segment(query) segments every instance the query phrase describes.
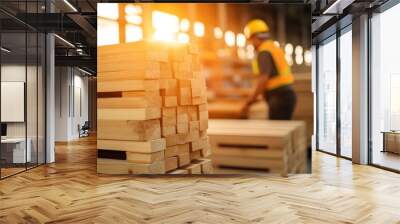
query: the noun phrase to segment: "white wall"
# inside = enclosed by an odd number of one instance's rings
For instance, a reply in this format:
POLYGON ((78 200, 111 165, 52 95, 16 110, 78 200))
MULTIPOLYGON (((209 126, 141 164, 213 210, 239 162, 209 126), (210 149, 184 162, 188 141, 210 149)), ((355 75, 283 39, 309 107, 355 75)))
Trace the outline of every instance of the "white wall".
MULTIPOLYGON (((44 145, 45 147, 44 136, 45 133, 44 128, 45 123, 44 118, 44 85, 43 81, 44 75, 40 66, 25 66, 25 64, 3 64, 1 67, 1 82, 24 82, 26 85, 26 105, 22 109, 25 114, 26 111, 27 120, 23 122, 7 122, 7 137, 12 138, 24 138, 25 134, 29 140, 30 146, 32 153, 32 161, 35 162, 38 157, 40 163, 44 163, 44 145), (37 153, 40 155, 37 157, 37 153)), ((1 108, 1 110, 10 110, 10 108, 1 108)), ((6 95, 1 97, 7 97, 6 95)))
POLYGON ((70 141, 79 138, 78 125, 83 125, 88 119, 88 78, 76 68, 68 67, 56 67, 56 80, 55 87, 56 85, 55 98, 55 141, 70 141), (79 106, 81 106, 81 112, 80 114, 79 106))
MULTIPOLYGON (((2 65, 1 68, 1 81, 11 81, 26 82, 25 78, 26 74, 26 69, 25 65, 11 64, 7 65, 2 65)), ((25 122, 7 122, 7 136, 10 137, 25 137, 25 122)), ((35 68, 31 66, 28 66, 27 69, 28 73, 31 73, 35 68)), ((31 94, 27 93, 28 97, 32 96, 36 97, 36 91, 35 94, 31 94)), ((8 108, 1 108, 2 110, 6 110, 8 108)), ((28 121, 29 121, 33 120, 28 117, 28 121)))

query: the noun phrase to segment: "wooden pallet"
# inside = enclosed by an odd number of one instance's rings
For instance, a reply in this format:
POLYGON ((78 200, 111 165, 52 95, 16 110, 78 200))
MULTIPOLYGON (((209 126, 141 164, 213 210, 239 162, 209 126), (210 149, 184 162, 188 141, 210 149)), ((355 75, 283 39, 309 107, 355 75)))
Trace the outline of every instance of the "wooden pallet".
POLYGON ((305 124, 303 121, 281 121, 251 120, 217 120, 213 119, 209 121, 209 127, 208 134, 210 139, 212 150, 212 160, 215 166, 222 166, 242 168, 264 169, 273 172, 279 172, 285 176, 289 173, 304 173, 306 170, 307 152, 307 148, 305 124))

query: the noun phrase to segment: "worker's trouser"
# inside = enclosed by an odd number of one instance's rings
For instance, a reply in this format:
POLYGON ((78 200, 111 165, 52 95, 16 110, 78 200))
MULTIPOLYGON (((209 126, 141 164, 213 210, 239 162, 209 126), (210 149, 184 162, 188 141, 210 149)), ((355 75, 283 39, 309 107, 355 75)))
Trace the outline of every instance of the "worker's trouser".
POLYGON ((269 109, 269 119, 272 120, 291 120, 296 104, 296 95, 294 91, 291 86, 283 86, 285 87, 280 87, 280 88, 265 92, 264 96, 267 102, 269 109))

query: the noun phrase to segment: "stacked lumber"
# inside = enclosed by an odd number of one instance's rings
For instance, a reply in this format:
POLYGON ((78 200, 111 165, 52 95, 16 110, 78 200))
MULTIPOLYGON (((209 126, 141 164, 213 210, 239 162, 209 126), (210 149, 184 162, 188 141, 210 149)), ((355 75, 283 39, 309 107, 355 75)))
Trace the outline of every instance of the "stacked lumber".
MULTIPOLYGON (((311 137, 313 133, 313 95, 311 85, 311 73, 299 73, 295 75, 295 81, 293 85, 293 89, 296 92, 297 102, 293 115, 292 120, 301 120, 306 122, 307 134, 307 142, 309 146, 311 143, 311 137)), ((216 98, 209 102, 209 112, 210 118, 214 118, 235 119, 241 118, 241 110, 245 103, 245 98, 238 99, 220 98, 216 98)), ((268 106, 263 99, 249 108, 248 119, 268 119, 268 106)), ((247 92, 251 92, 250 88, 247 92)))
POLYGON ((224 120, 210 119, 208 133, 210 139, 210 143, 213 150, 212 161, 215 166, 267 170, 271 172, 280 173, 285 176, 289 173, 305 173, 307 166, 307 150, 306 129, 304 121, 279 121, 257 120, 232 120, 224 119, 224 120))
MULTIPOLYGON (((208 105, 210 119, 211 118, 236 119, 242 118, 241 112, 244 107, 246 102, 246 98, 238 99, 230 99, 218 98, 208 102, 210 103, 208 105)), ((267 108, 266 104, 264 100, 260 100, 250 106, 247 117, 250 119, 267 119, 267 108)))
POLYGON ((207 158, 210 154, 210 147, 207 134, 208 122, 208 116, 205 79, 200 71, 200 64, 198 58, 198 49, 193 45, 171 45, 145 41, 141 42, 98 47, 98 139, 97 144, 98 152, 97 169, 98 173, 119 174, 205 174, 212 173, 211 161, 207 158))
POLYGON ((310 145, 313 132, 313 126, 314 128, 313 122, 314 118, 313 117, 314 109, 311 75, 310 73, 300 73, 295 75, 295 81, 293 85, 293 88, 296 93, 297 98, 297 102, 295 110, 293 114, 293 120, 302 120, 306 122, 307 134, 307 139, 308 145, 310 145))

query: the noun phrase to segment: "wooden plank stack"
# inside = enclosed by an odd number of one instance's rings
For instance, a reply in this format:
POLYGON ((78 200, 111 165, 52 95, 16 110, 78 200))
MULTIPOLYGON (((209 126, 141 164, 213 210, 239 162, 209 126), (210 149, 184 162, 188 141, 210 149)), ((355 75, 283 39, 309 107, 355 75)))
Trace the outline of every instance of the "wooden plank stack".
POLYGON ((293 114, 293 120, 302 120, 306 122, 307 134, 307 139, 308 145, 311 145, 311 141, 314 127, 313 123, 314 117, 313 119, 314 107, 311 76, 311 73, 299 73, 295 75, 295 82, 293 88, 296 93, 297 98, 297 102, 295 110, 293 114))
POLYGON ((257 120, 231 120, 225 119, 221 120, 211 119, 209 122, 209 128, 208 133, 213 151, 212 160, 215 166, 226 167, 268 170, 271 172, 278 172, 285 176, 289 173, 305 173, 307 166, 307 150, 306 129, 304 121, 279 121, 257 120))
POLYGON ((200 71, 200 63, 198 59, 198 49, 195 45, 165 44, 147 41, 98 47, 98 152, 97 169, 98 173, 119 174, 207 174, 212 173, 211 161, 206 158, 210 156, 210 147, 207 134, 208 122, 208 116, 205 79, 200 71))

